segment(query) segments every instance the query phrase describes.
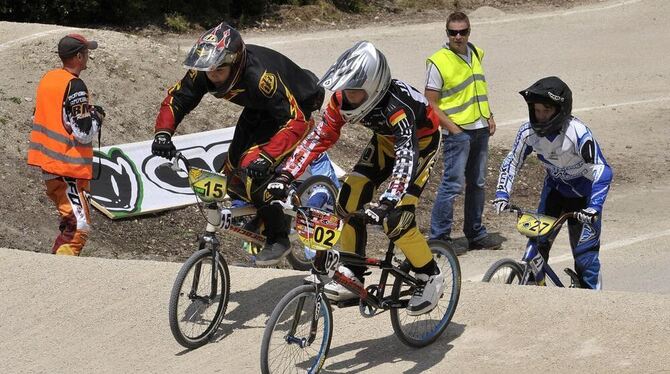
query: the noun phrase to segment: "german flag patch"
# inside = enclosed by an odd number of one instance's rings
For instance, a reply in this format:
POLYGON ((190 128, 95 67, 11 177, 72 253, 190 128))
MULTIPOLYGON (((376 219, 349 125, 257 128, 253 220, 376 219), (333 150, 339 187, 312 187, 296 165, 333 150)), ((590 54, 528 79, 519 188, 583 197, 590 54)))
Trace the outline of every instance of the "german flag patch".
POLYGON ((391 125, 391 126, 395 126, 397 124, 401 121, 407 118, 406 114, 404 110, 405 109, 400 109, 390 116, 389 121, 391 125))

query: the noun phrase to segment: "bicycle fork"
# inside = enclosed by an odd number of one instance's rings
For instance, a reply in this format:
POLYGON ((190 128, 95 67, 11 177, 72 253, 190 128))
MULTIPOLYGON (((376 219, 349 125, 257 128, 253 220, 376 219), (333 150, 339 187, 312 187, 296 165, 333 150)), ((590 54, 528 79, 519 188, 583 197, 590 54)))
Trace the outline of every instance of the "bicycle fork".
MULTIPOLYGON (((218 289, 218 265, 220 260, 219 258, 220 254, 218 250, 220 243, 214 232, 207 232, 200 238, 199 249, 205 249, 209 243, 210 245, 210 250, 212 258, 212 265, 210 277, 211 284, 210 293, 207 299, 208 305, 216 297, 218 289)), ((200 298, 197 294, 202 267, 202 261, 194 267, 194 275, 189 296, 190 299, 200 298)))
POLYGON ((295 336, 296 331, 303 309, 306 296, 301 298, 300 299, 297 304, 292 323, 291 328, 285 338, 286 342, 289 344, 296 344, 302 348, 310 346, 314 341, 316 337, 322 304, 323 293, 319 289, 317 285, 314 307, 311 314, 310 329, 309 334, 307 338, 299 338, 295 336))

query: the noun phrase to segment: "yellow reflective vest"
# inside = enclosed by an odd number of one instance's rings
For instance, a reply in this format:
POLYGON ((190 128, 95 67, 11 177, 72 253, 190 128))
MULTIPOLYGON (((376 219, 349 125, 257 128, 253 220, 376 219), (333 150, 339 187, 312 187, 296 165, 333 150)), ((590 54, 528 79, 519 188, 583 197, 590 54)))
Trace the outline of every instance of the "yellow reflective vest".
POLYGON ((64 96, 70 81, 77 77, 63 69, 55 69, 46 73, 40 82, 37 89, 35 112, 28 153, 28 164, 40 167, 43 171, 56 175, 82 179, 92 179, 92 165, 93 151, 92 144, 83 144, 77 141, 73 135, 68 133, 63 124, 63 110, 64 96))
POLYGON ((490 118, 491 114, 489 107, 487 85, 481 63, 484 53, 482 49, 469 44, 476 52, 472 53, 471 66, 456 53, 445 47, 433 54, 427 61, 433 63, 439 71, 443 81, 440 98, 438 102, 439 108, 457 125, 467 125, 477 120, 481 117, 490 118))

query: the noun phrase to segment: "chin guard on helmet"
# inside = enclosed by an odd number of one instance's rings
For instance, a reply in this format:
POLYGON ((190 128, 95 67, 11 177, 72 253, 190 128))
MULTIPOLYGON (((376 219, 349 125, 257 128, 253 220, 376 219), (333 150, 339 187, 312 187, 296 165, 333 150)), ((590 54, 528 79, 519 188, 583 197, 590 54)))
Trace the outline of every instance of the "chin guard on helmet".
POLYGON ((569 121, 571 117, 572 103, 572 94, 570 88, 558 77, 553 76, 540 79, 528 88, 519 92, 524 98, 527 103, 529 110, 529 117, 531 126, 536 134, 543 137, 560 131, 565 123, 569 121), (553 117, 549 121, 541 123, 536 120, 533 104, 538 103, 554 106, 557 110, 553 117))
POLYGON ((373 109, 384 96, 391 82, 391 73, 385 56, 368 41, 360 41, 343 53, 324 75, 319 82, 321 86, 333 92, 348 89, 357 89, 365 91, 367 97, 365 101, 355 108, 349 109, 342 108, 340 112, 344 120, 351 123, 358 122, 373 109))

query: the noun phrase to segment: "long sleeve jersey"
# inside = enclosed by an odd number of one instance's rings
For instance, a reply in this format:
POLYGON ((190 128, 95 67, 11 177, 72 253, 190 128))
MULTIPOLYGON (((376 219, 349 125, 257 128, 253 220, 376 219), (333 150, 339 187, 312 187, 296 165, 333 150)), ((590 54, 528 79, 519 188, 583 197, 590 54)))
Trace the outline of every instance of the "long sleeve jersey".
POLYGON ((517 134, 513 147, 501 165, 497 186, 496 197, 509 199, 517 171, 520 170, 527 156, 534 151, 546 170, 545 186, 556 190, 566 197, 572 198, 583 197, 588 197, 588 207, 593 208, 600 212, 607 196, 612 178, 612 172, 589 128, 577 118, 572 117, 559 134, 545 137, 538 136, 532 129, 529 122, 522 125, 517 134))
POLYGON ((98 113, 91 109, 87 88, 84 82, 79 78, 73 78, 70 82, 65 92, 63 110, 63 124, 67 132, 73 135, 77 141, 83 144, 87 144, 91 143, 99 132, 102 120, 98 113))
POLYGON ((155 131, 166 131, 172 134, 184 117, 198 105, 204 95, 208 93, 244 107, 266 112, 284 126, 260 149, 273 158, 279 157, 303 138, 311 112, 319 109, 323 101, 324 91, 317 83, 318 79, 314 74, 301 68, 289 59, 276 51, 259 46, 246 45, 246 57, 241 77, 231 89, 225 92, 211 82, 203 71, 189 70, 184 77, 169 90, 167 96, 162 103, 156 122, 155 131))
MULTIPOLYGON (((372 130, 375 134, 387 137, 394 145, 395 159, 390 184, 381 197, 392 200, 399 200, 407 188, 410 181, 416 172, 419 160, 418 140, 439 130, 439 120, 425 97, 410 85, 398 80, 392 80, 390 86, 385 95, 380 101, 361 121, 362 125, 372 130)), ((338 139, 342 128, 346 122, 340 114, 341 107, 348 104, 343 102, 342 92, 338 91, 332 95, 321 121, 297 147, 294 153, 285 166, 284 171, 291 173, 296 178, 301 175, 313 160, 332 146, 338 139)))

